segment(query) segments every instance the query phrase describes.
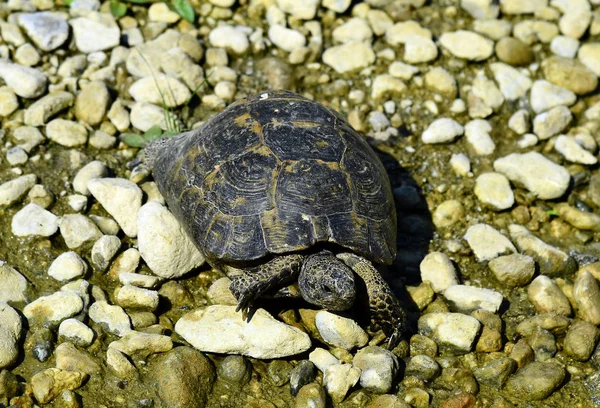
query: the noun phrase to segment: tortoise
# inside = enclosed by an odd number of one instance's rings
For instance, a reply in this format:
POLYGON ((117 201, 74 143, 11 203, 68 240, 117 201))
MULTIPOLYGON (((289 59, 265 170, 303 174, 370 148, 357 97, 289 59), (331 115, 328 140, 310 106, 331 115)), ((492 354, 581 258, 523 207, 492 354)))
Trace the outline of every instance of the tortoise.
POLYGON ((366 287, 372 330, 382 329, 389 338, 388 345, 391 349, 398 343, 405 325, 405 313, 400 303, 372 263, 391 264, 396 255, 396 214, 390 183, 381 161, 359 134, 336 111, 289 91, 278 90, 263 92, 235 102, 197 129, 169 138, 156 139, 142 151, 138 164, 152 174, 170 209, 210 264, 232 278, 230 289, 238 301, 237 310, 248 312, 257 299, 270 294, 293 295, 289 285, 297 282, 301 296, 310 303, 334 311, 346 310, 354 305, 358 283, 366 287))

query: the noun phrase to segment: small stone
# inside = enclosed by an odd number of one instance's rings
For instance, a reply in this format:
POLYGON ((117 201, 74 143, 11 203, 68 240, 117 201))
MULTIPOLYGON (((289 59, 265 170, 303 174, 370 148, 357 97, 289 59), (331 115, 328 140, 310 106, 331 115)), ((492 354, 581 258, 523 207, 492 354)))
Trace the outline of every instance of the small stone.
MULTIPOLYGON (((476 119, 467 123, 464 128, 466 140, 473 149, 477 155, 489 155, 493 153, 495 149, 495 144, 489 133, 491 132, 492 128, 488 121, 480 119, 476 119)), ((502 97, 501 93, 499 97, 502 97)))
POLYGON ((54 201, 54 197, 52 193, 45 187, 39 184, 37 184, 29 191, 28 196, 30 203, 36 204, 45 209, 47 209, 54 201))
POLYGON ((357 352, 352 361, 353 366, 361 370, 360 377, 360 383, 361 387, 373 392, 382 394, 390 392, 396 374, 398 370, 398 363, 397 358, 392 352, 376 346, 367 346, 357 352))
POLYGON ((409 40, 415 40, 415 37, 420 37, 426 40, 432 40, 432 35, 431 31, 423 27, 416 21, 409 20, 409 21, 398 22, 386 30, 385 37, 386 42, 390 45, 395 46, 402 44, 406 44, 409 40))
POLYGON ((325 372, 325 369, 329 366, 333 365, 340 364, 340 361, 328 351, 322 348, 316 347, 309 355, 309 359, 321 372, 325 372))
POLYGON ((0 60, 0 78, 2 78, 5 84, 17 95, 24 98, 35 98, 39 97, 45 93, 47 88, 48 80, 47 76, 37 69, 7 62, 4 60, 0 60))
POLYGON ((499 173, 492 172, 482 174, 477 178, 474 191, 478 199, 487 206, 497 211, 506 210, 514 205, 514 196, 508 180, 505 176, 499 173))
POLYGON ((117 236, 111 235, 104 235, 94 243, 91 252, 91 259, 95 266, 102 271, 106 270, 121 245, 121 241, 117 236))
POLYGON ((252 363, 245 357, 237 355, 229 355, 224 358, 219 365, 217 373, 219 378, 229 384, 240 388, 245 385, 250 381, 252 374, 252 363))
POLYGON ((462 285, 454 285, 445 290, 443 293, 451 309, 463 313, 470 313, 476 310, 482 309, 492 313, 497 313, 503 301, 503 296, 498 292, 490 289, 480 288, 472 286, 462 285))
POLYGON ((518 70, 506 64, 498 62, 490 64, 490 69, 492 70, 495 80, 499 83, 500 90, 506 99, 510 101, 524 97, 532 85, 532 80, 518 70))
POLYGON ((528 45, 513 37, 505 37, 496 42, 495 50, 496 54, 501 61, 514 66, 527 65, 533 60, 533 53, 528 45))
POLYGON ((578 209, 570 206, 566 203, 560 203, 555 206, 555 209, 560 217, 573 226, 579 229, 584 230, 600 231, 600 217, 596 214, 578 209))
POLYGON ((479 262, 488 261, 493 259, 501 255, 504 255, 512 252, 516 252, 516 249, 509 239, 487 224, 476 224, 468 229, 464 237, 469 244, 479 262))
POLYGON ((561 32, 566 36, 577 39, 581 38, 589 26, 592 19, 592 12, 589 7, 583 8, 574 8, 566 7, 562 16, 559 21, 559 27, 561 32))
POLYGON ((167 127, 165 121, 165 112, 161 107, 148 103, 140 102, 134 104, 131 108, 130 119, 133 127, 144 132, 151 128, 152 126, 157 125, 164 131, 167 127))
POLYGON ((535 401, 545 399, 557 389, 558 389, 563 382, 566 374, 565 369, 559 365, 551 362, 534 362, 518 370, 517 373, 508 379, 506 385, 506 390, 519 399, 526 401, 535 401))
POLYGON ((11 230, 14 235, 19 236, 52 236, 58 229, 58 218, 53 214, 36 204, 30 203, 17 212, 13 217, 11 224, 11 230))
POLYGON ((535 307, 538 313, 549 313, 558 315, 571 316, 571 306, 569 300, 554 281, 546 276, 540 275, 532 281, 528 288, 528 297, 535 307))
POLYGON ((577 267, 574 259, 562 251, 546 243, 532 234, 528 229, 520 225, 513 224, 509 226, 509 233, 519 251, 523 254, 531 256, 536 262, 539 267, 539 272, 550 277, 569 274, 575 272, 577 267))
POLYGON ((365 19, 356 17, 350 19, 333 30, 332 37, 335 42, 342 43, 353 41, 372 41, 373 33, 368 23, 365 19))
POLYGON ((461 7, 466 11, 475 19, 493 19, 498 17, 499 7, 496 3, 492 5, 492 1, 488 0, 461 0, 461 7))
POLYGON ((58 224, 62 236, 69 249, 74 249, 86 244, 97 241, 102 235, 100 231, 92 221, 86 216, 79 214, 67 214, 60 218, 58 224))
POLYGON ((420 36, 414 35, 407 38, 404 47, 404 53, 403 58, 407 63, 414 64, 424 63, 432 61, 436 59, 438 55, 438 49, 435 43, 431 39, 420 36))
POLYGON ((147 264, 156 275, 166 278, 178 277, 203 264, 204 258, 174 216, 163 206, 156 202, 148 202, 139 211, 137 224, 139 229, 138 245, 141 254, 147 264))
POLYGON ((11 89, 7 87, 0 87, 0 117, 8 117, 19 108, 19 102, 17 97, 11 89))
POLYGON ((0 301, 5 303, 12 302, 18 303, 27 301, 26 291, 27 289, 27 279, 16 270, 4 262, 0 260, 0 287, 2 287, 2 291, 0 291, 0 301))
POLYGON ((426 381, 431 381, 440 374, 440 368, 436 361, 431 357, 426 355, 416 355, 411 358, 406 367, 405 376, 413 376, 421 380, 426 381))
POLYGON ((29 322, 30 326, 38 325, 46 327, 57 327, 62 321, 75 315, 81 312, 84 306, 82 298, 76 294, 71 292, 56 292, 50 295, 40 297, 24 307, 23 313, 29 322))
POLYGON ((508 179, 532 192, 539 198, 544 200, 557 198, 563 195, 566 191, 569 185, 570 179, 570 174, 565 168, 551 161, 538 152, 530 152, 523 154, 513 153, 494 161, 494 170, 505 175, 508 179))
POLYGON ((323 339, 328 343, 336 347, 340 347, 350 351, 355 347, 363 347, 368 341, 368 336, 362 328, 352 320, 342 317, 326 311, 319 311, 316 316, 316 326, 323 339))
POLYGON ((18 146, 8 150, 6 155, 6 159, 8 163, 12 166, 16 166, 24 164, 28 161, 28 156, 25 150, 18 146))
POLYGON ((87 377, 86 373, 67 371, 56 368, 50 368, 34 374, 31 380, 31 386, 33 394, 38 402, 42 404, 48 403, 60 395, 64 390, 73 390, 79 388, 83 383, 87 377))
MULTIPOLYGON (((443 68, 439 67, 434 67, 427 72, 424 77, 425 85, 428 89, 442 94, 448 96, 449 99, 455 99, 457 92, 457 86, 456 79, 447 71, 443 68)), ((416 71, 412 72, 413 74, 419 72, 415 67, 416 71)), ((392 69, 390 65, 390 74, 392 69)))
POLYGON ((40 63, 41 57, 40 55, 34 46, 28 43, 26 43, 17 48, 14 55, 15 62, 22 65, 31 67, 40 63))
POLYGON ((512 24, 508 20, 502 19, 486 19, 482 20, 477 20, 473 21, 473 30, 493 40, 497 41, 505 37, 511 36, 512 28, 512 24))
POLYGON ((173 348, 173 343, 170 337, 159 334, 147 333, 134 331, 130 331, 121 337, 122 338, 109 344, 109 348, 115 349, 133 358, 144 360, 151 354, 166 352, 173 348))
POLYGON ((534 361, 535 356, 533 350, 529 345, 525 339, 520 339, 513 347, 510 353, 509 357, 514 360, 519 368, 521 368, 534 361))
POLYGON ((247 35, 244 31, 235 28, 235 27, 227 25, 221 25, 212 30, 209 35, 209 40, 212 45, 219 48, 224 48, 238 55, 245 54, 250 45, 247 35))
POLYGON ((598 84, 598 78, 596 74, 579 61, 574 59, 555 56, 545 59, 542 63, 542 67, 545 78, 550 82, 556 85, 567 89, 579 95, 583 95, 591 92, 595 90, 598 84))
POLYGON ((557 36, 552 39, 550 46, 550 50, 557 56, 569 59, 573 59, 577 54, 580 44, 578 40, 576 39, 564 36, 557 36))
POLYGON ((87 353, 79 350, 72 344, 67 342, 66 342, 61 344, 55 349, 56 366, 57 368, 68 371, 75 371, 85 373, 91 375, 101 373, 101 367, 99 363, 87 353))
POLYGON ((25 126, 42 126, 46 124, 48 120, 53 116, 72 105, 75 99, 72 93, 61 91, 54 92, 51 92, 33 103, 25 110, 24 119, 25 126))
POLYGON ((158 105, 162 104, 169 108, 180 106, 188 102, 191 96, 189 89, 177 79, 160 73, 152 76, 141 78, 131 85, 129 92, 136 102, 141 102, 150 103, 158 105))
POLYGON ((130 318, 120 306, 110 305, 105 301, 96 301, 90 306, 89 313, 89 317, 97 324, 103 327, 103 329, 110 333, 114 334, 121 337, 132 331, 131 326, 130 318))
POLYGON ((262 309, 258 309, 248 323, 239 312, 235 312, 235 306, 213 305, 196 310, 185 315, 179 319, 175 326, 175 331, 193 346, 201 351, 230 354, 239 354, 257 358, 277 358, 302 353, 310 348, 311 343, 307 334, 294 327, 289 326, 277 321, 262 309))
POLYGON ((573 297, 575 300, 577 316, 583 320, 596 325, 600 325, 600 287, 597 280, 588 271, 584 271, 579 273, 575 281, 573 289, 573 297))
POLYGON ((432 252, 425 256, 420 265, 421 278, 423 282, 428 281, 431 283, 433 290, 437 293, 442 293, 449 287, 459 284, 457 273, 452 262, 448 256, 440 252, 432 252))
POLYGON ((322 2, 322 6, 331 10, 337 13, 344 13, 349 7, 351 3, 351 0, 323 0, 322 2))
POLYGON ((58 331, 59 335, 68 341, 78 346, 87 347, 91 345, 94 339, 95 335, 92 329, 82 322, 74 318, 70 318, 63 321, 59 326, 58 331))
POLYGON ((170 9, 166 3, 153 3, 148 9, 148 20, 155 22, 163 22, 169 24, 175 23, 181 19, 180 15, 170 9))
POLYGON ((130 285, 125 285, 119 289, 116 295, 116 302, 122 307, 126 309, 138 309, 150 311, 154 311, 158 307, 159 299, 157 291, 140 288, 130 285))
POLYGON ((600 338, 600 330, 593 324, 585 321, 575 320, 570 326, 564 340, 564 349, 565 353, 578 361, 585 361, 589 360, 593 353, 600 338))
POLYGON ((433 359, 437 356, 438 350, 437 345, 434 340, 422 335, 418 334, 413 334, 410 339, 410 356, 414 357, 420 355, 425 355, 433 359))
POLYGON ((63 119, 54 119, 46 125, 46 136, 51 140, 65 147, 74 147, 84 145, 87 141, 88 132, 84 126, 76 122, 63 119))
POLYGON ((450 118, 440 118, 431 123, 428 127, 422 134, 422 141, 427 144, 451 142, 457 137, 463 134, 464 128, 457 122, 450 118))
POLYGON ((365 43, 352 41, 341 45, 330 47, 326 49, 322 56, 322 59, 324 63, 334 69, 336 72, 341 74, 365 68, 371 65, 375 62, 375 55, 371 47, 364 44, 365 43))
POLYGON ((104 177, 108 175, 108 170, 103 162, 97 161, 92 161, 79 170, 73 180, 73 189, 77 192, 84 195, 90 195, 90 192, 87 187, 87 184, 90 179, 96 178, 100 178, 104 177))
POLYGON ((501 282, 510 287, 515 287, 527 285, 531 280, 535 272, 535 262, 532 257, 520 254, 511 254, 509 255, 501 256, 492 260, 488 263, 489 269, 493 272, 495 277, 501 282))
POLYGON ((92 81, 84 87, 80 93, 77 96, 75 103, 75 115, 79 121, 83 121, 92 126, 99 125, 102 121, 107 111, 110 104, 110 97, 109 90, 103 82, 97 81, 92 81))
POLYGON ((209 288, 207 292, 207 296, 212 303, 213 304, 228 305, 233 306, 237 306, 238 301, 237 300, 229 288, 231 284, 231 280, 227 277, 223 277, 215 281, 209 288))
POLYGON ((307 0, 300 2, 293 0, 276 0, 277 4, 280 9, 285 12, 299 19, 306 20, 310 20, 314 19, 320 2, 319 0, 307 0))
MULTIPOLYGON (((466 176, 470 174, 471 168, 471 164, 469 158, 465 155, 461 153, 451 155, 450 164, 453 170, 456 174, 462 176, 466 176)), ((434 225, 439 226, 436 221, 434 216, 434 225)), ((435 212, 434 215, 435 217, 435 212)))
POLYGON ((435 226, 439 228, 444 228, 452 226, 459 222, 463 219, 465 213, 464 206, 457 200, 447 200, 438 205, 433 214, 433 221, 435 226))
POLYGON ((88 201, 88 199, 85 195, 74 194, 72 195, 67 196, 68 205, 74 210, 78 212, 82 211, 87 205, 88 201))
POLYGON ((291 371, 289 380, 290 384, 290 389, 292 396, 296 396, 302 387, 314 381, 316 377, 317 373, 316 366, 309 360, 301 360, 291 371))
POLYGON ((131 237, 137 236, 137 220, 138 212, 141 206, 142 196, 142 191, 137 185, 125 179, 117 178, 102 178, 88 180, 87 186, 92 195, 96 198, 108 213, 115 219, 126 234, 131 237))
POLYGON ((508 127, 516 133, 522 135, 529 131, 530 128, 529 115, 528 111, 524 109, 520 109, 514 113, 511 117, 508 122, 508 127))
POLYGON ((220 98, 226 101, 231 101, 234 99, 237 89, 236 85, 232 82, 228 81, 220 81, 214 86, 215 95, 220 98))
POLYGON ((290 52, 294 50, 306 46, 306 39, 304 35, 298 31, 293 29, 289 29, 282 25, 278 24, 275 24, 270 27, 268 32, 268 36, 272 43, 279 48, 285 51, 290 52))
POLYGON ((87 265, 83 259, 76 253, 71 251, 60 254, 54 261, 53 261, 48 270, 48 275, 59 281, 64 282, 79 278, 84 276, 87 270, 87 265))
POLYGON ((600 76, 600 43, 586 43, 580 46, 577 57, 583 64, 598 76, 600 76))
POLYGON ((19 345, 22 329, 22 325, 21 318, 18 312, 6 303, 0 301, 0 320, 2 324, 0 327, 0 368, 10 367, 16 363, 19 357, 19 345))
POLYGON ((119 255, 114 261, 112 265, 109 270, 109 274, 114 280, 119 279, 120 274, 126 272, 133 272, 137 269, 141 257, 139 251, 134 248, 129 248, 119 255))
POLYGON ((180 346, 158 356, 150 362, 149 367, 150 376, 156 381, 159 397, 166 406, 198 408, 204 407, 211 397, 212 386, 216 378, 214 365, 210 359, 198 351, 186 346, 180 346))
POLYGON ((512 358, 504 357, 493 361, 475 370, 474 374, 476 378, 480 383, 496 389, 501 389, 508 378, 517 368, 517 364, 512 358))
POLYGON ((68 21, 72 27, 76 46, 79 51, 86 54, 110 49, 119 45, 121 33, 119 27, 111 14, 93 12, 84 17, 79 17, 68 21))
POLYGON ((559 135, 555 140, 554 148, 566 159, 571 162, 590 165, 596 164, 598 160, 593 154, 586 150, 579 144, 575 138, 564 135, 559 135))
POLYGON ((555 23, 539 20, 524 20, 514 25, 513 36, 530 45, 537 42, 548 43, 559 34, 559 30, 555 23))
POLYGON ((550 83, 550 82, 543 80, 534 81, 531 91, 531 105, 535 113, 539 113, 544 112, 556 107, 563 106, 569 106, 575 103, 577 97, 572 91, 550 83))
POLYGON ((442 34, 439 40, 442 46, 448 50, 453 55, 457 57, 473 61, 481 61, 490 57, 493 52, 493 42, 474 32, 462 30, 459 30, 454 32, 447 32, 442 34))
POLYGON ((20 14, 18 17, 19 24, 38 48, 44 51, 52 51, 64 44, 68 37, 69 33, 69 28, 67 22, 60 14, 51 12, 38 12, 36 13, 30 13, 20 14))
POLYGON ((331 397, 334 403, 340 403, 345 397, 350 388, 354 386, 359 381, 361 370, 349 364, 337 364, 326 367, 323 379, 324 385, 328 393, 331 397))
POLYGON ((473 317, 457 313, 429 313, 420 317, 418 323, 419 333, 432 338, 437 342, 441 350, 454 354, 466 354, 472 350, 476 337, 479 333, 481 324, 473 317))

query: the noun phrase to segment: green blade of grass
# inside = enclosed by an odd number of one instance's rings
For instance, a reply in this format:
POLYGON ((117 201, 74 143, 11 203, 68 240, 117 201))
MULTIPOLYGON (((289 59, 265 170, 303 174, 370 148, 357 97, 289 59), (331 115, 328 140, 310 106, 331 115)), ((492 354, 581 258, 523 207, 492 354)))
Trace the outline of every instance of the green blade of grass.
POLYGON ((172 0, 172 6, 174 11, 190 23, 194 23, 195 19, 195 12, 192 6, 185 0, 172 0))
POLYGON ((127 11, 127 7, 126 4, 120 1, 116 0, 111 0, 110 5, 110 10, 112 15, 117 18, 121 17, 125 15, 127 11))

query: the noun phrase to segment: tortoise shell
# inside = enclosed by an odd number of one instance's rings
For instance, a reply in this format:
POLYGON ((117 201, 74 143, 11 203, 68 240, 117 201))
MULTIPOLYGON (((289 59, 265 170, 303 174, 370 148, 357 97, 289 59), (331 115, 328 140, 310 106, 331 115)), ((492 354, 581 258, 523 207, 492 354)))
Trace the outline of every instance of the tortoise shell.
POLYGON ((237 101, 196 129, 176 136, 157 154, 153 175, 169 207, 207 258, 224 262, 241 262, 254 260, 270 255, 294 252, 309 248, 319 242, 335 243, 373 261, 389 265, 396 255, 396 213, 389 180, 382 164, 372 149, 338 113, 320 104, 288 91, 268 91, 237 101))

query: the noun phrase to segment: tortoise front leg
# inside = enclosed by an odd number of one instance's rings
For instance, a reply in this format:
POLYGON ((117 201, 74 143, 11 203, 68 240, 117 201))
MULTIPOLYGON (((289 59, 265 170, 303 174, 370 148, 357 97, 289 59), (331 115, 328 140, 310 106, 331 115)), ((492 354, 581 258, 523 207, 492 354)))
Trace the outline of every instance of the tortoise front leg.
POLYGON ((364 281, 367 291, 370 313, 372 330, 382 329, 389 338, 388 343, 388 349, 393 349, 398 343, 402 334, 405 329, 406 317, 404 309, 380 274, 369 261, 361 257, 351 253, 341 253, 336 256, 347 265, 364 281))
POLYGON ((252 268, 244 269, 242 274, 233 277, 230 286, 231 291, 238 301, 236 311, 242 310, 246 314, 254 302, 263 295, 268 292, 279 289, 295 281, 297 278, 305 258, 303 255, 295 254, 290 255, 278 256, 266 263, 252 268))

